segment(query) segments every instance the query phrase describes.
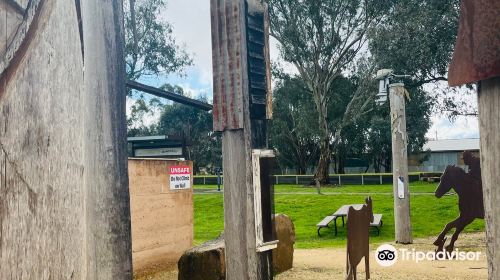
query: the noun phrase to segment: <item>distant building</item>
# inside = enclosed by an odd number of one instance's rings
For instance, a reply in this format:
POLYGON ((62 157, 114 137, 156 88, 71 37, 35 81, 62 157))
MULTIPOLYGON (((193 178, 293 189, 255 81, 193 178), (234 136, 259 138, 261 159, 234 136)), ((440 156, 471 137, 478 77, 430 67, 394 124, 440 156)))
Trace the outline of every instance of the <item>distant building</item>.
POLYGON ((130 137, 127 138, 128 146, 128 153, 129 157, 138 158, 171 158, 173 159, 186 158, 186 144, 183 138, 179 136, 173 135, 161 135, 159 136, 152 136, 130 137))
POLYGON ((409 172, 443 172, 447 165, 455 165, 466 169, 462 156, 463 151, 468 150, 474 151, 474 153, 479 157, 480 146, 480 142, 478 138, 472 139, 454 139, 430 140, 424 145, 422 154, 409 156, 409 172))

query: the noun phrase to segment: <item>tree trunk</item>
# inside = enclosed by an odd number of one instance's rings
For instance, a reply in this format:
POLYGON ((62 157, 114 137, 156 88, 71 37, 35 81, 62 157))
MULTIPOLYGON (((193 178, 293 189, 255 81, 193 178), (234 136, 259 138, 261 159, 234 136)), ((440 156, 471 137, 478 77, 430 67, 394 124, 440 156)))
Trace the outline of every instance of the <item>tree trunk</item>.
POLYGON ((498 267, 500 259, 500 189, 497 185, 500 180, 500 163, 499 159, 500 155, 500 112, 498 109, 500 106, 500 77, 487 80, 481 82, 478 95, 479 117, 481 140, 481 163, 486 226, 487 246, 488 261, 489 279, 500 279, 500 267, 498 267))
MULTIPOLYGON (((338 151, 337 154, 337 171, 336 169, 337 174, 345 174, 345 156, 342 152, 338 151)), ((337 150, 341 150, 343 148, 341 148, 337 150)))
POLYGON ((392 171, 392 161, 390 156, 388 156, 387 158, 386 156, 384 167, 386 173, 391 173, 392 171))
POLYGON ((305 165, 302 165, 301 163, 301 165, 297 167, 297 173, 298 175, 302 175, 306 174, 306 169, 305 165))
POLYGON ((328 112, 327 108, 326 99, 323 93, 314 93, 316 102, 319 118, 319 123, 320 129, 323 135, 320 145, 320 156, 318 164, 317 169, 314 176, 314 180, 320 184, 329 184, 329 167, 331 159, 330 138, 331 137, 329 128, 328 123, 328 112))
POLYGON ((330 154, 331 154, 330 147, 329 138, 325 139, 323 139, 320 146, 320 157, 316 172, 314 176, 315 181, 319 182, 319 184, 328 184, 329 182, 329 176, 330 154))
POLYGON ((375 160, 374 158, 374 172, 376 173, 380 173, 381 169, 380 168, 380 159, 376 158, 375 160))

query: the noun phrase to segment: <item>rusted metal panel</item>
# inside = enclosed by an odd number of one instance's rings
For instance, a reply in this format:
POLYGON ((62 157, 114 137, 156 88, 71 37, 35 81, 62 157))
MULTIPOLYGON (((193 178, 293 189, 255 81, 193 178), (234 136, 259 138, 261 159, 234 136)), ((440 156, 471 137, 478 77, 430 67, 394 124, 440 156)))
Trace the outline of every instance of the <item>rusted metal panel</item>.
POLYGON ((244 2, 239 0, 211 0, 212 42, 213 68, 214 83, 213 86, 214 95, 213 99, 214 131, 223 131, 227 129, 243 129, 243 92, 248 85, 247 76, 243 70, 246 66, 245 46, 246 42, 244 31, 244 2))
POLYGON ((460 25, 455 50, 449 71, 449 85, 452 86, 475 82, 498 76, 500 76, 500 1, 496 0, 462 0, 461 5, 460 25))
POLYGON ((259 0, 211 0, 212 40, 213 69, 214 81, 214 106, 213 110, 214 118, 214 130, 219 131, 239 129, 243 129, 243 118, 247 109, 250 114, 251 119, 265 119, 269 117, 270 99, 270 71, 268 37, 267 9, 259 0))

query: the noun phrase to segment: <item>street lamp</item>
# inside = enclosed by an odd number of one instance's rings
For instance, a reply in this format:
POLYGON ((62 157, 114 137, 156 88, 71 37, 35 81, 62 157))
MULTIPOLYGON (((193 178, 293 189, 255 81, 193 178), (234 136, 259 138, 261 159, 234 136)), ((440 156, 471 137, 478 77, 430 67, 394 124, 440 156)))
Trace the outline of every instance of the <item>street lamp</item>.
MULTIPOLYGON (((382 105, 386 102, 387 102, 389 92, 389 88, 392 82, 399 78, 409 78, 412 76, 408 75, 396 75, 392 69, 382 69, 377 71, 376 78, 379 82, 379 90, 375 100, 377 105, 381 106, 382 105)), ((401 84, 400 86, 404 87, 404 84, 402 82, 398 82, 401 84)))

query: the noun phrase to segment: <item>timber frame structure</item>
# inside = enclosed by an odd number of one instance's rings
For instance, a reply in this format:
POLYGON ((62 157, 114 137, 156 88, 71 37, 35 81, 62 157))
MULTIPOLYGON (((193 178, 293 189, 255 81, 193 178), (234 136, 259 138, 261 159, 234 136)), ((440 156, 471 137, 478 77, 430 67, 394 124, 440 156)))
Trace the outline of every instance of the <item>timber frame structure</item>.
POLYGON ((214 131, 222 132, 222 141, 224 180, 224 213, 226 277, 230 280, 236 279, 261 280, 272 279, 272 252, 267 250, 275 245, 266 242, 273 238, 266 234, 272 227, 272 210, 259 212, 259 205, 269 210, 272 208, 272 198, 266 195, 267 200, 256 201, 255 189, 260 187, 267 192, 271 188, 260 184, 271 180, 259 180, 262 182, 254 182, 258 178, 253 160, 253 151, 267 149, 267 120, 272 117, 269 48, 269 23, 267 5, 260 0, 211 0, 212 44, 214 84, 214 131), (271 225, 264 222, 270 219, 271 225), (263 222, 259 227, 259 221, 263 222))

